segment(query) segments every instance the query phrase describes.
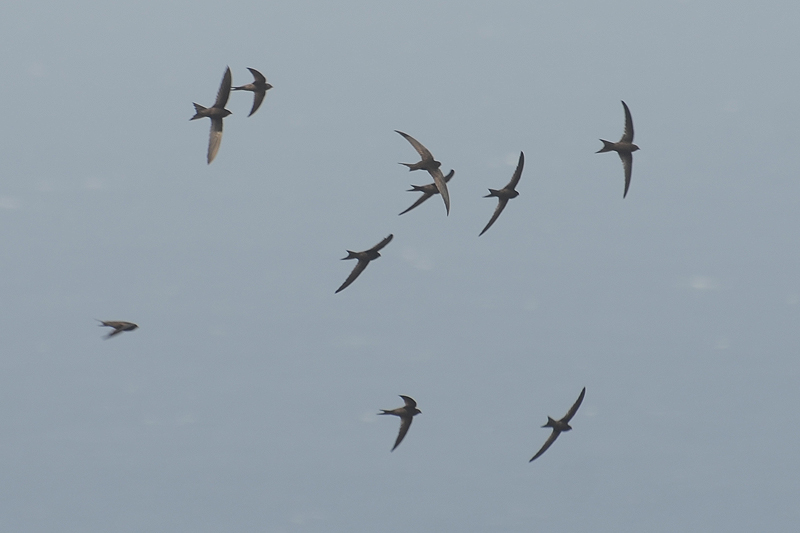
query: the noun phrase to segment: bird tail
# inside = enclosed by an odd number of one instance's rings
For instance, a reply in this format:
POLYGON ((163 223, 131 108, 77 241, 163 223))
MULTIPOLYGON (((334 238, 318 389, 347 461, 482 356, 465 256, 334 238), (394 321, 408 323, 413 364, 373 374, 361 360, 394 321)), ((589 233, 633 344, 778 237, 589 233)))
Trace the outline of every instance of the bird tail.
POLYGON ((542 426, 543 428, 546 427, 554 427, 556 422, 554 419, 548 416, 548 420, 546 424, 542 426))
POLYGON ((411 185, 412 189, 410 189, 406 192, 425 192, 424 187, 425 186, 411 185))
POLYGON ((379 415, 383 415, 392 414, 389 410, 385 410, 381 409, 381 412, 377 413, 379 415))
POLYGON ((200 118, 202 118, 201 112, 206 110, 207 108, 204 107, 196 103, 193 103, 196 113, 190 120, 194 120, 200 118))
POLYGON ((349 250, 345 250, 348 252, 348 256, 344 258, 341 260, 356 259, 358 258, 357 253, 349 250))
POLYGON ((602 148, 598 151, 595 153, 601 153, 611 151, 613 151, 613 147, 614 143, 601 139, 600 139, 604 144, 603 148, 602 148))
POLYGON ((483 197, 485 198, 495 196, 499 196, 499 190, 491 189, 492 188, 488 189, 490 192, 491 193, 485 196, 483 197))

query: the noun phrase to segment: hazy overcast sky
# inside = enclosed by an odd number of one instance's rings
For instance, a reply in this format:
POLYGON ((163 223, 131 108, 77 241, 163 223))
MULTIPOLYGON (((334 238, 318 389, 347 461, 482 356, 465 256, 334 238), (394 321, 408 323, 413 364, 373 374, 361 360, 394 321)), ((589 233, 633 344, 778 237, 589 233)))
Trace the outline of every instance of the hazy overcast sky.
POLYGON ((3 102, 0 196, 0 530, 12 532, 255 532, 282 533, 791 531, 800 520, 800 277, 800 98, 800 4, 793 2, 686 1, 480 2, 474 1, 144 2, 10 2, 0 16, 0 96, 3 102), (194 103, 211 106, 227 65, 237 86, 252 81, 246 66, 260 70, 274 87, 251 118, 252 93, 232 92, 221 147, 214 163, 206 165, 209 120, 190 122, 194 103), (449 218, 438 196, 400 217, 419 195, 405 190, 432 180, 397 163, 418 160, 412 146, 392 130, 403 130, 425 144, 453 177, 449 218), (623 168, 616 153, 593 153, 623 133, 622 99, 630 106, 636 131, 632 184, 623 201, 623 168), (521 150, 527 159, 518 192, 492 228, 479 238, 498 201, 481 197, 509 181, 521 150), (564 415, 585 385, 587 395, 571 426, 540 459, 527 463, 550 433, 540 425, 564 415), (366 250, 392 232, 394 239, 348 289, 334 295, 353 267, 344 250, 366 250), (421 410, 403 443, 390 454, 400 420, 375 413, 402 405, 398 394, 411 395, 421 410), (135 321, 141 328, 105 341, 95 319, 135 321))

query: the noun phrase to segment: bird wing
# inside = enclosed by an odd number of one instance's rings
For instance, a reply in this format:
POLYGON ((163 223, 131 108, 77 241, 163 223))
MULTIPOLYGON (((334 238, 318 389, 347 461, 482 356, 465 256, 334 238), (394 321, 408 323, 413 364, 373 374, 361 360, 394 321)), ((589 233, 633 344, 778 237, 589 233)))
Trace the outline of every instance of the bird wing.
POLYGON ((540 449, 529 461, 530 462, 536 459, 544 453, 553 443, 557 439, 561 432, 555 429, 553 429, 550 436, 540 449))
POLYGON ((632 170, 632 153, 628 152, 619 152, 619 155, 622 162, 624 168, 625 180, 625 186, 624 190, 623 199, 626 196, 630 185, 632 170))
POLYGON ((408 396, 402 395, 398 395, 404 400, 405 404, 405 408, 408 410, 412 411, 416 408, 417 404, 415 400, 412 398, 408 396))
POLYGON ((253 105, 251 111, 248 116, 252 116, 258 109, 263 101, 267 90, 257 90, 253 92, 254 98, 253 105))
POLYGON ((454 170, 450 169, 452 170, 445 176, 444 175, 444 180, 446 183, 449 182, 454 175, 454 170))
POLYGON ((586 388, 584 387, 581 392, 578 399, 576 401, 567 413, 561 420, 561 422, 568 423, 573 417, 577 411, 581 404, 585 396, 586 388))
POLYGON ((223 119, 220 117, 213 117, 211 120, 211 124, 207 159, 208 165, 212 162, 216 156, 221 143, 223 126, 223 119))
POLYGON ((255 81, 258 81, 266 83, 266 79, 260 72, 255 69, 248 67, 248 69, 253 76, 255 81))
POLYGON ((434 193, 423 193, 423 195, 417 199, 417 201, 408 208, 399 214, 400 215, 404 214, 410 211, 423 203, 434 195, 434 193))
POLYGON ((524 165, 524 154, 525 153, 521 152, 518 164, 514 173, 509 183, 504 188, 513 190, 517 185, 520 179, 524 165))
POLYGON ((338 293, 343 290, 351 284, 361 273, 366 268, 370 261, 367 259, 358 259, 358 262, 348 277, 345 281, 334 293, 338 293))
POLYGON ((450 202, 449 193, 447 187, 446 181, 440 169, 436 168, 428 171, 433 178, 437 188, 443 199, 446 209, 447 214, 449 215, 450 206, 450 202))
POLYGON ((115 329, 107 335, 104 337, 107 339, 118 334, 119 334, 124 331, 122 328, 123 327, 115 327, 115 329))
POLYGON ((393 234, 390 234, 380 242, 374 246, 369 250, 366 252, 376 252, 380 250, 388 244, 393 238, 393 234))
POLYGON ((481 232, 479 235, 480 236, 488 230, 493 224, 499 216, 507 204, 509 199, 500 197, 498 199, 498 204, 489 222, 481 232))
POLYGON ((632 117, 628 107, 624 101, 622 101, 625 113, 625 127, 623 135, 619 142, 633 143, 634 131, 632 117))
MULTIPOLYGON (((400 415, 401 423, 398 436, 394 445, 391 451, 394 451, 397 447, 402 441, 406 435, 408 431, 413 420, 413 416, 409 414, 410 415, 400 415)), ((407 398, 406 396, 402 398, 407 398)))
POLYGON ((230 94, 232 82, 232 76, 231 71, 229 67, 227 67, 224 75, 219 89, 217 95, 215 103, 213 107, 223 109, 227 103, 230 94))
POLYGON ((409 135, 405 133, 398 130, 394 130, 406 139, 415 149, 421 157, 423 161, 432 160, 434 159, 430 151, 415 139, 409 135))

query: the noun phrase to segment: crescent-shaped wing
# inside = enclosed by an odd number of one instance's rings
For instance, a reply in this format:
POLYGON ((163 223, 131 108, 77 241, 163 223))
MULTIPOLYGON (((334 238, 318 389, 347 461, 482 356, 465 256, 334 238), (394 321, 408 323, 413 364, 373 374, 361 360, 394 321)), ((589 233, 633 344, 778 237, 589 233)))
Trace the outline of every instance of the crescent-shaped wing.
POLYGON ((232 76, 230 68, 227 67, 217 94, 216 101, 212 107, 223 109, 227 103, 230 94, 232 82, 232 76))
POLYGON ((493 224, 497 219, 501 213, 504 209, 508 202, 508 198, 498 198, 498 204, 489 222, 488 223, 478 236, 480 236, 488 230, 493 224))
POLYGON ((632 170, 632 153, 628 152, 619 152, 619 155, 622 162, 624 168, 625 182, 625 186, 624 190, 623 199, 626 196, 630 185, 632 170))
POLYGON ((255 69, 248 67, 248 69, 253 76, 255 81, 266 82, 266 79, 260 72, 255 69))
POLYGON ((525 153, 521 152, 518 164, 514 173, 509 183, 504 188, 513 190, 517 185, 520 179, 524 165, 524 154, 525 153))
POLYGON ((248 116, 252 116, 258 109, 262 103, 266 94, 266 90, 257 90, 253 92, 254 98, 253 105, 251 111, 248 116))
POLYGON ((541 456, 555 441, 561 433, 559 430, 554 429, 551 434, 547 440, 541 448, 529 461, 531 462, 541 456))
POLYGON ((585 396, 586 388, 584 387, 581 392, 577 400, 576 401, 567 413, 560 421, 565 423, 569 423, 569 422, 574 416, 581 404, 585 396))
POLYGON ((400 215, 404 214, 417 207, 423 203, 434 195, 434 193, 423 193, 423 195, 413 204, 408 208, 399 214, 400 215))
POLYGON ((628 107, 624 101, 621 102, 624 108, 625 116, 625 127, 623 135, 619 142, 633 143, 634 131, 632 117, 628 107))
POLYGON ((399 134, 405 138, 415 149, 421 157, 423 161, 432 160, 434 159, 430 151, 415 139, 409 135, 405 133, 398 130, 394 130, 399 134))
POLYGON ((405 408, 411 411, 415 409, 417 405, 416 401, 412 398, 408 396, 402 395, 398 395, 404 400, 405 404, 405 408))
POLYGON ((368 252, 376 252, 380 250, 388 244, 393 238, 393 234, 390 234, 380 242, 374 246, 369 250, 366 251, 368 252))
POLYGON ((443 199, 444 203, 446 207, 446 212, 449 216, 450 204, 450 200, 446 182, 440 168, 436 168, 428 171, 433 178, 437 188, 443 199))
POLYGON ((397 447, 402 441, 406 435, 408 431, 413 420, 413 416, 409 415, 407 416, 401 416, 401 423, 398 436, 394 445, 391 451, 394 451, 397 447))
POLYGON ((367 259, 359 259, 358 262, 348 277, 345 281, 334 293, 338 293, 343 290, 351 284, 361 273, 366 268, 370 261, 367 259))
POLYGON ((211 124, 207 157, 207 163, 210 164, 216 156, 221 143, 223 126, 223 119, 220 117, 213 117, 211 120, 211 124))

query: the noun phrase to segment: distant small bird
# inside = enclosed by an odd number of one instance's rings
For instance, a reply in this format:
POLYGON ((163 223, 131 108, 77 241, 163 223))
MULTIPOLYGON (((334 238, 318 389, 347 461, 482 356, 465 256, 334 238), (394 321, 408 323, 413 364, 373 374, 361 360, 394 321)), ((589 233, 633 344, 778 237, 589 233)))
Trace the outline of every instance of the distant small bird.
POLYGON ((402 407, 390 410, 384 410, 382 409, 379 415, 394 415, 400 417, 401 423, 399 433, 395 443, 391 451, 394 451, 404 438, 408 431, 412 422, 414 416, 421 413, 421 412, 417 407, 416 401, 409 396, 399 395, 404 400, 405 405, 402 407))
POLYGON ((229 110, 225 109, 231 89, 232 80, 231 69, 227 67, 217 94, 216 101, 212 107, 206 108, 196 103, 193 103, 196 113, 189 121, 205 117, 211 118, 211 124, 207 159, 208 165, 213 161, 218 151, 221 141, 223 129, 223 118, 231 114, 229 110))
POLYGON ((120 333, 126 331, 132 331, 138 328, 138 325, 134 323, 123 321, 104 321, 97 319, 95 319, 102 323, 97 326, 104 327, 102 326, 114 328, 115 329, 103 338, 107 339, 120 333))
POLYGON ((238 87, 231 87, 233 91, 241 90, 248 91, 252 91, 254 94, 254 100, 253 105, 248 117, 253 115, 259 108, 265 96, 267 90, 268 90, 274 87, 267 82, 266 78, 257 70, 248 67, 248 69, 254 77, 254 82, 238 87))
POLYGON ((619 142, 615 143, 600 139, 605 144, 597 153, 613 151, 617 152, 623 164, 625 177, 625 185, 623 199, 626 196, 630 185, 632 168, 632 152, 639 150, 639 147, 632 142, 634 137, 634 131, 631 114, 628 107, 624 101, 622 101, 625 114, 625 127, 624 132, 619 142))
POLYGON ((433 178, 437 189, 443 199, 447 213, 449 216, 450 200, 445 179, 440 169, 441 163, 434 159, 430 151, 415 139, 409 135, 400 131, 396 130, 395 131, 409 141, 418 153, 422 159, 418 162, 413 164, 405 163, 399 163, 408 167, 410 171, 417 170, 426 170, 433 178))
POLYGON ((548 416, 548 421, 543 427, 548 427, 553 428, 552 433, 539 451, 528 461, 531 462, 543 454, 555 441, 562 432, 569 431, 573 428, 567 423, 573 418, 584 398, 586 389, 584 386, 577 400, 564 417, 559 420, 555 420, 548 416))
MULTIPOLYGON (((439 194, 438 188, 437 188, 435 183, 424 185, 423 186, 411 185, 413 189, 410 189, 406 192, 422 192, 423 194, 417 201, 398 215, 401 215, 406 213, 420 205, 435 194, 439 194)), ((454 175, 454 170, 451 170, 444 178, 445 183, 449 182, 454 175)))
POLYGON ((359 260, 351 273, 345 281, 334 293, 337 293, 343 290, 351 284, 356 279, 372 260, 376 259, 381 256, 379 251, 389 243, 393 238, 393 234, 391 234, 373 247, 367 250, 359 252, 347 251, 349 255, 341 260, 355 259, 359 260))
POLYGON ((520 179, 524 164, 524 154, 521 152, 516 170, 508 184, 503 188, 499 190, 489 189, 490 193, 483 198, 494 197, 498 197, 498 204, 489 222, 481 232, 479 236, 486 232, 493 224, 502 212, 510 199, 515 198, 520 194, 515 189, 520 179))

